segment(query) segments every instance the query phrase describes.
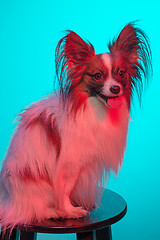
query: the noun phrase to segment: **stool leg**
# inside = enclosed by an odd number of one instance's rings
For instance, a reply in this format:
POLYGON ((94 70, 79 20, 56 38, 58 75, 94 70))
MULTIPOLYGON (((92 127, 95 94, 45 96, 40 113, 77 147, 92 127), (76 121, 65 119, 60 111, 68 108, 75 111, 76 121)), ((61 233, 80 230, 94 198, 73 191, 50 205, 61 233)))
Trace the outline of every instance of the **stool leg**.
POLYGON ((37 233, 35 232, 33 232, 22 230, 20 232, 20 240, 36 240, 37 238, 37 233))
POLYGON ((0 240, 18 240, 19 238, 19 230, 15 229, 11 230, 13 231, 11 233, 9 228, 8 230, 5 231, 5 233, 1 232, 0 236, 0 240))
POLYGON ((77 240, 94 240, 95 238, 94 239, 95 232, 93 231, 89 231, 91 232, 84 232, 75 234, 77 235, 77 240))
POLYGON ((96 240, 112 240, 111 226, 108 226, 108 227, 96 230, 96 240))

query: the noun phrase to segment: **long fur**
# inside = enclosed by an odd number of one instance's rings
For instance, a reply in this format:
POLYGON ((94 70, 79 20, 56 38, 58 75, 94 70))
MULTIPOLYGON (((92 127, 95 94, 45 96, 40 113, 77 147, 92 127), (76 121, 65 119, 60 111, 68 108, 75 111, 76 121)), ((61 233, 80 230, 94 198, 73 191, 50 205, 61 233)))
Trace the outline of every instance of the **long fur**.
POLYGON ((100 187, 105 182, 111 170, 117 173, 118 169, 122 162, 126 145, 129 117, 130 100, 132 96, 132 89, 138 79, 141 81, 141 72, 147 74, 146 72, 151 64, 150 57, 150 50, 147 44, 142 42, 145 36, 132 25, 134 24, 129 24, 122 31, 117 39, 109 47, 112 55, 120 54, 127 63, 128 74, 126 78, 127 83, 124 86, 124 93, 120 97, 121 105, 118 109, 109 107, 98 97, 101 97, 100 93, 104 80, 100 83, 97 76, 89 72, 90 66, 97 63, 98 60, 101 64, 101 56, 96 56, 92 45, 82 40, 78 35, 71 31, 58 43, 56 51, 56 63, 57 77, 59 81, 60 89, 59 94, 52 94, 46 98, 32 105, 19 116, 19 124, 10 144, 0 175, 0 217, 3 230, 7 228, 12 228, 18 224, 25 224, 33 222, 40 222, 45 219, 62 217, 67 218, 74 217, 82 217, 99 204, 101 194, 100 187), (128 37, 127 43, 125 41, 126 32, 128 37))

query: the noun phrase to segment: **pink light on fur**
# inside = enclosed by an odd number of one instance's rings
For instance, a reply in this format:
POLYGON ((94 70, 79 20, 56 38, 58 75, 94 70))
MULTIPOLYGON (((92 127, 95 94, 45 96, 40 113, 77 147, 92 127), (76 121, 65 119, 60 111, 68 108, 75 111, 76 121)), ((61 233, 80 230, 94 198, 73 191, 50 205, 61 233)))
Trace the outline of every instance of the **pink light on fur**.
POLYGON ((111 170, 117 173, 122 162, 125 149, 128 129, 130 103, 133 91, 137 84, 142 84, 142 73, 146 77, 151 67, 150 50, 147 39, 141 30, 135 28, 133 22, 124 28, 118 37, 113 43, 109 45, 110 53, 96 55, 92 44, 86 42, 75 33, 71 31, 63 38, 59 42, 56 49, 56 72, 60 87, 59 92, 50 95, 44 99, 32 105, 21 114, 19 120, 19 124, 10 144, 0 175, 0 218, 3 230, 10 227, 13 228, 15 225, 42 221, 49 218, 76 218, 84 216, 99 204, 102 188, 108 178, 111 170))

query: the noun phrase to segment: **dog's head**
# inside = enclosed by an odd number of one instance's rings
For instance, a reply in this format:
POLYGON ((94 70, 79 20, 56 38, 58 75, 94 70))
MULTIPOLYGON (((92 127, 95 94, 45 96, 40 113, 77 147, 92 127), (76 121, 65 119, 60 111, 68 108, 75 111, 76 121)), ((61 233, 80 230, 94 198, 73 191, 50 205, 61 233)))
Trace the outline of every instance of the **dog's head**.
POLYGON ((95 54, 94 48, 91 43, 85 41, 72 31, 69 31, 66 36, 59 41, 56 50, 56 68, 59 81, 62 99, 64 100, 69 97, 71 97, 75 111, 84 104, 87 97, 94 96, 104 103, 106 107, 117 108, 121 107, 121 99, 123 95, 126 99, 128 104, 129 109, 133 90, 136 89, 140 97, 143 85, 142 78, 148 79, 149 73, 152 68, 151 63, 151 53, 149 44, 146 36, 142 31, 134 26, 134 23, 130 23, 124 27, 116 39, 109 43, 109 53, 95 54))

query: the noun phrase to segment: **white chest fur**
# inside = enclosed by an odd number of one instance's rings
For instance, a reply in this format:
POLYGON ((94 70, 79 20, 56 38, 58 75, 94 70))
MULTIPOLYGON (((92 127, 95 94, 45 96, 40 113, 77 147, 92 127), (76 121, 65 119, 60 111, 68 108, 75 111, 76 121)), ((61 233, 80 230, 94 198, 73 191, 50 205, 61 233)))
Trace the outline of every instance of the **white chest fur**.
POLYGON ((111 168, 117 172, 119 163, 122 161, 124 149, 125 149, 128 124, 129 115, 128 110, 126 106, 126 102, 118 109, 111 109, 107 108, 104 104, 95 97, 88 98, 88 102, 84 111, 83 110, 78 112, 75 119, 69 116, 68 118, 63 118, 63 129, 61 129, 63 143, 62 144, 62 149, 61 156, 65 162, 73 160, 82 164, 90 162, 97 161, 101 164, 105 165, 105 169, 111 168))

